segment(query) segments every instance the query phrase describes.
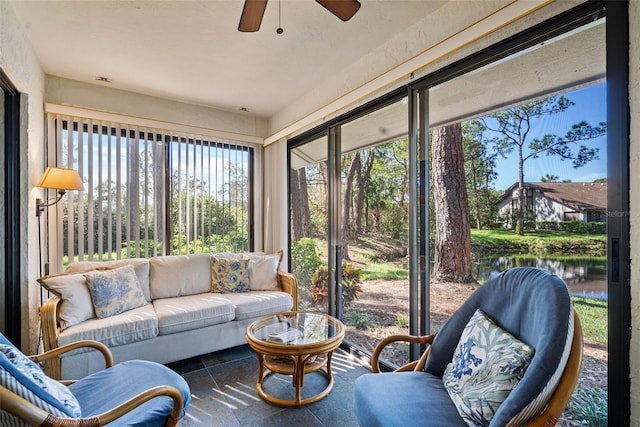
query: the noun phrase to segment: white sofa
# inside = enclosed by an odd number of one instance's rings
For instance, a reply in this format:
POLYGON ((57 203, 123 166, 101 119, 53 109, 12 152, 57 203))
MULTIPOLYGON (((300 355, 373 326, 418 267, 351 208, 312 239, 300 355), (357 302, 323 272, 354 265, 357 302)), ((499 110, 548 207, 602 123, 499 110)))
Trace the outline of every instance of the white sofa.
MULTIPOLYGON (((67 343, 88 339, 100 341, 109 347, 116 363, 126 360, 137 359, 168 363, 244 344, 246 327, 258 317, 279 312, 297 310, 297 284, 295 276, 278 270, 281 254, 248 253, 243 255, 249 258, 249 292, 212 293, 211 254, 199 254, 155 257, 148 259, 137 258, 103 262, 80 262, 71 264, 64 274, 40 278, 39 283, 55 295, 44 303, 41 309, 41 322, 45 352, 67 343), (85 274, 124 267, 133 266, 145 300, 142 306, 105 318, 96 317, 85 274)), ((55 379, 77 379, 104 368, 103 359, 98 352, 87 350, 77 350, 61 356, 46 366, 47 373, 55 379)))

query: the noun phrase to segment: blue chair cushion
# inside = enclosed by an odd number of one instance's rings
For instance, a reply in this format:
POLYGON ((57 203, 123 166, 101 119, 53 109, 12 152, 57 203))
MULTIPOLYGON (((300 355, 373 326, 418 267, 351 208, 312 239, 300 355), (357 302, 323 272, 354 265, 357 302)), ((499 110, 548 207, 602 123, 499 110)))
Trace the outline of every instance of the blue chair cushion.
MULTIPOLYGON (((81 415, 81 408, 78 401, 66 386, 48 377, 41 368, 21 352, 0 333, 0 385, 42 409, 56 416, 63 417, 76 418, 81 415)), ((4 413, 0 418, 0 420, 10 416, 4 413)))
POLYGON ((355 383, 354 403, 356 418, 360 426, 373 427, 396 427, 416 426, 435 427, 440 426, 445 427, 468 426, 458 413, 444 386, 441 378, 425 372, 399 372, 397 373, 388 373, 366 374, 359 377, 355 383))
POLYGON ((496 425, 504 425, 515 419, 516 423, 525 423, 544 409, 562 374, 569 356, 573 334, 573 307, 567 286, 560 278, 538 268, 522 267, 507 270, 479 287, 438 332, 425 366, 425 371, 441 378, 452 358, 463 330, 477 309, 481 309, 500 327, 535 349, 535 354, 526 372, 518 385, 509 395, 495 413, 492 422, 496 425))
MULTIPOLYGON (((190 399, 190 390, 185 380, 179 375, 167 367, 154 362, 139 360, 132 360, 117 364, 110 368, 97 372, 86 377, 69 386, 81 406, 83 417, 92 417, 111 409, 146 390, 159 385, 166 385, 175 387, 182 392, 183 400, 183 405, 181 417, 185 415, 190 399)), ((112 425, 143 426, 147 427, 164 426, 173 406, 173 400, 165 395, 150 400, 115 421, 112 425)))

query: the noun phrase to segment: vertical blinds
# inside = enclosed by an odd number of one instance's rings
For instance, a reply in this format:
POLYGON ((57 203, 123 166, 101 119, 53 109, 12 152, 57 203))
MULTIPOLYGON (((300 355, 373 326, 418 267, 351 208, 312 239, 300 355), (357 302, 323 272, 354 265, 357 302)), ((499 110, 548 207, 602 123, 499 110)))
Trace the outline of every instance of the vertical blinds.
POLYGON ((210 139, 194 135, 188 135, 112 122, 48 113, 48 163, 53 166, 77 169, 85 185, 85 192, 67 192, 66 200, 49 213, 49 252, 52 271, 61 271, 64 265, 75 260, 103 260, 175 254, 250 250, 251 234, 252 167, 253 148, 210 139))

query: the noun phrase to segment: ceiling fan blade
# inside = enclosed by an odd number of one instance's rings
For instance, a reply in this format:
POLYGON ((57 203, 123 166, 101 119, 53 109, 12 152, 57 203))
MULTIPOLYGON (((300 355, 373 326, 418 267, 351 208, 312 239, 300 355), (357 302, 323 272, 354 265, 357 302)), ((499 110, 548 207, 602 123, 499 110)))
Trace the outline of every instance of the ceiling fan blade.
POLYGON ((320 4, 339 18, 343 21, 347 21, 354 16, 359 9, 361 5, 358 0, 315 0, 320 4))
POLYGON ((239 24, 238 30, 242 32, 255 32, 259 30, 267 4, 267 0, 245 0, 242 13, 239 24))

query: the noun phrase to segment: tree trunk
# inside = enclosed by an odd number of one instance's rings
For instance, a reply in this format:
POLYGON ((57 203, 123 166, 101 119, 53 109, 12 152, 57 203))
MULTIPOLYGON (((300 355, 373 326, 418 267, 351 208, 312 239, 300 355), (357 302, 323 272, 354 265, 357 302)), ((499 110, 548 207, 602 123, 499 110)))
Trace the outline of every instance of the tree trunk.
POLYGON ((363 226, 362 222, 365 193, 365 189, 368 184, 371 174, 371 172, 375 158, 375 151, 370 149, 365 164, 364 174, 359 167, 358 174, 358 192, 356 196, 355 223, 357 236, 363 234, 363 226))
POLYGON ((357 170, 361 168, 360 153, 358 152, 353 157, 350 164, 344 190, 342 204, 342 224, 343 228, 342 233, 342 255, 344 260, 351 260, 349 253, 348 244, 351 233, 350 216, 350 212, 352 200, 353 186, 354 178, 357 170))
POLYGON ((291 172, 291 199, 292 233, 293 243, 304 237, 311 237, 312 233, 306 176, 306 172, 305 168, 299 168, 291 172))
POLYGON ((522 145, 518 145, 518 209, 517 216, 516 233, 520 235, 524 235, 524 216, 525 210, 526 196, 524 186, 523 158, 522 145))
POLYGON ((471 269, 471 244, 467 197, 464 170, 464 161, 462 145, 462 129, 460 123, 449 126, 435 129, 433 133, 432 158, 433 166, 433 190, 435 206, 436 224, 435 254, 434 269, 431 279, 436 282, 475 283, 471 269))

